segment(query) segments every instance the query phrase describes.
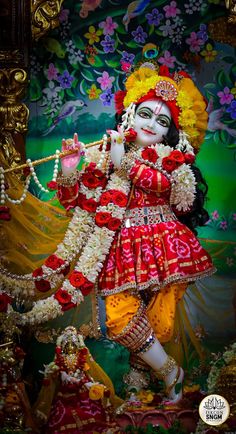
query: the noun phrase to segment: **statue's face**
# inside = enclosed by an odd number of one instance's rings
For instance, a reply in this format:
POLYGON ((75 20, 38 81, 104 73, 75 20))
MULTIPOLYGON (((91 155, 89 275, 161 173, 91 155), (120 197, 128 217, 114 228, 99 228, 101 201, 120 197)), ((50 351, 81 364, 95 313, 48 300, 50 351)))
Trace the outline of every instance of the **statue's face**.
POLYGON ((137 133, 137 136, 135 142, 139 147, 146 147, 163 141, 163 136, 165 136, 169 129, 171 121, 171 114, 170 110, 166 104, 161 100, 148 100, 141 103, 137 108, 135 116, 134 129, 137 133))

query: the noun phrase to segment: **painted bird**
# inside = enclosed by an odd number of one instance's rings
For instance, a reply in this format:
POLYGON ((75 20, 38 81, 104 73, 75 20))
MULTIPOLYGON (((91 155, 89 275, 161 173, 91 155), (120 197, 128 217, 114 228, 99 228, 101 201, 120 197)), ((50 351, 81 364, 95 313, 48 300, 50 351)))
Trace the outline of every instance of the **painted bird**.
POLYGON ((51 133, 58 124, 63 120, 74 114, 76 110, 80 110, 88 105, 81 99, 79 99, 74 101, 69 101, 62 105, 62 106, 59 113, 55 119, 53 120, 53 124, 45 131, 43 132, 42 136, 45 136, 51 133))
POLYGON ((232 128, 229 128, 226 124, 221 121, 221 119, 225 111, 223 107, 219 109, 215 110, 213 110, 213 100, 214 99, 210 98, 207 109, 207 111, 209 115, 208 126, 208 130, 212 132, 214 132, 220 130, 225 130, 230 135, 233 137, 236 137, 236 130, 232 128))
POLYGON ((126 31, 128 31, 128 26, 131 19, 134 18, 139 15, 142 14, 145 9, 150 2, 150 0, 139 0, 131 2, 128 6, 127 11, 122 20, 123 23, 125 27, 126 31))
POLYGON ((48 51, 53 54, 57 54, 55 55, 59 58, 64 58, 66 53, 66 51, 62 46, 60 43, 60 42, 53 38, 46 38, 43 40, 43 44, 47 51, 48 51))

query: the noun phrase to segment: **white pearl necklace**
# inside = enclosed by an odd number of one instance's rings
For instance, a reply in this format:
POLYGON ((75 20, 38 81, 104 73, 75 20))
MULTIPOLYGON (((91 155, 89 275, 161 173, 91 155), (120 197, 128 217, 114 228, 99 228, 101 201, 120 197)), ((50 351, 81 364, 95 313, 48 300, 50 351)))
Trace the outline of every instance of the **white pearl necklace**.
POLYGON ((102 146, 101 155, 100 159, 97 165, 97 168, 100 169, 101 169, 101 168, 103 164, 106 152, 107 142, 107 136, 105 133, 103 136, 103 142, 102 146))
MULTIPOLYGON (((3 167, 0 167, 0 203, 1 205, 5 204, 6 199, 7 200, 11 203, 17 205, 21 204, 24 200, 25 200, 30 183, 32 177, 37 186, 41 189, 40 190, 46 193, 50 193, 50 191, 42 186, 37 176, 32 162, 31 159, 27 159, 27 161, 26 162, 30 169, 30 174, 27 176, 25 184, 22 195, 19 199, 13 199, 6 193, 5 188, 4 171, 3 167)), ((53 173, 52 181, 56 182, 56 181, 58 174, 59 160, 60 150, 56 150, 55 154, 56 154, 53 173)))

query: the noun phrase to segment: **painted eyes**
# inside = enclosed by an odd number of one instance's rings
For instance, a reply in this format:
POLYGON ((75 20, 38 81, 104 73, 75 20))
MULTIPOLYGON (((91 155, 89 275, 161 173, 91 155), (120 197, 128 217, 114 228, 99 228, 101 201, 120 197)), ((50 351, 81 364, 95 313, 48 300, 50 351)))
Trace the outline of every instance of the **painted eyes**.
MULTIPOLYGON (((163 114, 161 114, 156 117, 156 123, 164 127, 167 127, 167 129, 170 125, 170 121, 169 117, 163 114)), ((151 119, 154 115, 152 111, 146 109, 142 109, 139 111, 137 111, 138 116, 144 119, 151 119)))

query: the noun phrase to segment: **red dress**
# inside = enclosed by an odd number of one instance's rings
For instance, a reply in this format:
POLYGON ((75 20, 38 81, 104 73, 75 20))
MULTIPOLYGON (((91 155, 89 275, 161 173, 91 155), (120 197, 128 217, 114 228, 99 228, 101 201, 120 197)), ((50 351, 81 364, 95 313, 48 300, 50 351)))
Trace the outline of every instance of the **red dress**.
MULTIPOLYGON (((129 174, 132 184, 130 197, 122 227, 116 234, 99 276, 99 290, 102 295, 109 295, 126 290, 134 292, 146 289, 157 291, 162 287, 171 283, 182 282, 191 282, 212 274, 215 270, 209 255, 202 247, 193 232, 179 221, 170 206, 170 200, 171 184, 169 179, 162 173, 140 162, 136 161, 129 174)), ((65 208, 69 209, 79 204, 79 196, 80 188, 79 183, 72 187, 59 187, 58 197, 65 208)))
POLYGON ((99 289, 102 295, 108 295, 129 289, 134 292, 146 289, 157 291, 162 287, 173 282, 191 282, 211 274, 215 271, 210 256, 202 247, 196 237, 190 229, 177 220, 176 216, 170 207, 169 202, 171 186, 169 179, 158 171, 138 162, 136 162, 129 175, 133 185, 130 198, 122 228, 116 235, 99 277, 99 289))
POLYGON ((113 420, 113 419, 103 407, 101 399, 96 401, 90 399, 88 390, 84 387, 77 384, 67 384, 65 385, 61 385, 56 397, 53 402, 47 425, 45 429, 46 434, 58 434, 62 433, 67 434, 79 434, 77 433, 92 434, 95 432, 100 433, 107 433, 109 429, 112 432, 119 432, 119 430, 113 420))

